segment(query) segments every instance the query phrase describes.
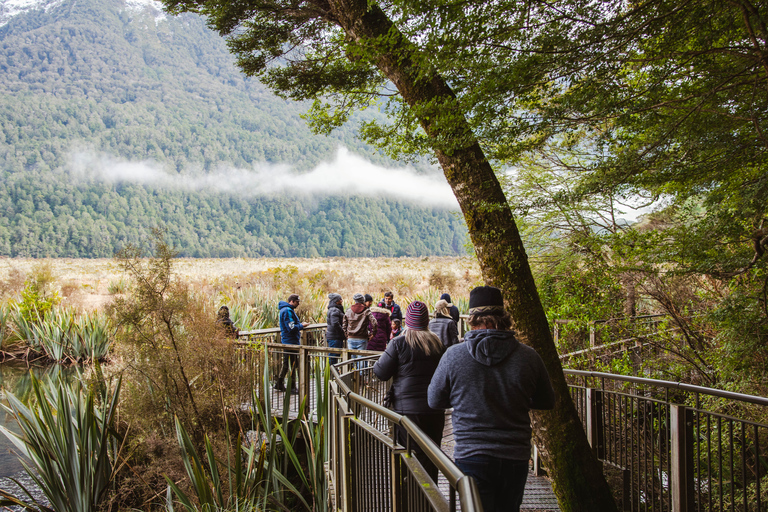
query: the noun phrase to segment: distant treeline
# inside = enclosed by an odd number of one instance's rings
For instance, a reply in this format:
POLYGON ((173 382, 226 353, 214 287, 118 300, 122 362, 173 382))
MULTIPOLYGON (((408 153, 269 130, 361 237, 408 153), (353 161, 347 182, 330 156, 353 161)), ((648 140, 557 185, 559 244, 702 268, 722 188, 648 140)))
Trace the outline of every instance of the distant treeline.
POLYGON ((385 199, 358 197, 286 197, 248 198, 210 192, 167 191, 134 184, 110 185, 97 182, 86 186, 62 183, 47 173, 37 176, 27 173, 12 175, 0 182, 0 255, 26 257, 109 257, 126 244, 146 246, 150 238, 151 228, 157 226, 167 229, 167 241, 177 248, 182 256, 197 257, 283 257, 456 255, 464 252, 466 229, 458 214, 439 208, 424 208, 385 199))

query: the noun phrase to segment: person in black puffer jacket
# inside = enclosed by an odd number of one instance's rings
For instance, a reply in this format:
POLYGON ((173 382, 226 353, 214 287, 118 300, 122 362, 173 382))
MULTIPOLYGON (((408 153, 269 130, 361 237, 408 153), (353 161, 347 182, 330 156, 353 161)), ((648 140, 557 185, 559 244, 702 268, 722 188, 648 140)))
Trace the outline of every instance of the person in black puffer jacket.
POLYGON ((430 321, 429 326, 429 330, 438 336, 446 348, 458 343, 458 328, 455 321, 451 318, 449 308, 449 303, 445 300, 440 299, 436 304, 435 313, 435 318, 430 321))
MULTIPOLYGON (((344 344, 346 337, 343 328, 342 323, 344 315, 344 309, 342 303, 342 296, 333 292, 328 295, 329 301, 327 311, 327 325, 326 336, 327 346, 333 348, 344 348, 344 344)), ((329 364, 335 364, 338 360, 338 353, 333 353, 329 355, 329 364)))
MULTIPOLYGON (((375 365, 373 371, 379 379, 385 381, 392 378, 393 393, 391 407, 394 411, 411 419, 439 446, 442 438, 445 418, 444 410, 431 409, 427 402, 427 388, 445 349, 439 338, 427 329, 429 322, 428 308, 423 302, 415 301, 408 306, 405 319, 407 330, 405 335, 393 338, 375 365)), ((413 449, 417 458, 434 482, 437 482, 438 472, 437 468, 419 448, 413 449)), ((406 440, 406 430, 398 425, 396 428, 397 442, 405 446, 406 440)))

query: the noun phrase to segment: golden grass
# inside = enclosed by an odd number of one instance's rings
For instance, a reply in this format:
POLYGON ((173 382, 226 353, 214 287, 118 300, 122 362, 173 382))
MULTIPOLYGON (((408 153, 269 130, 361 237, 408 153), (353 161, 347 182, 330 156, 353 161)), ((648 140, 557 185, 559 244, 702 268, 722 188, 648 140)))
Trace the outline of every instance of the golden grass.
MULTIPOLYGON (((275 289, 287 295, 292 285, 292 275, 305 282, 308 278, 317 280, 314 288, 341 293, 347 301, 356 292, 369 293, 379 300, 384 291, 391 290, 400 295, 413 295, 436 289, 461 297, 467 296, 470 289, 481 281, 479 269, 475 259, 467 257, 426 257, 422 258, 257 258, 202 259, 176 258, 174 271, 176 275, 202 291, 215 294, 223 291, 254 286, 275 289)), ((121 271, 115 259, 56 259, 0 258, 0 282, 11 282, 19 276, 29 275, 40 264, 50 264, 55 281, 54 286, 58 287, 66 302, 84 309, 99 309, 111 299, 110 286, 128 278, 121 271)))

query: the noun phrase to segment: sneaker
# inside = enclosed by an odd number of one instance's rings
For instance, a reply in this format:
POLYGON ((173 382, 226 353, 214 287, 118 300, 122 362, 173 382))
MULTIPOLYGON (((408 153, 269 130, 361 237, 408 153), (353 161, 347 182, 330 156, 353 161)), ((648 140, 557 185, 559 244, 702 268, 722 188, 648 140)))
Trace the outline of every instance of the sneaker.
POLYGON ((298 390, 296 386, 293 386, 291 390, 291 393, 294 394, 298 394, 298 390))
POLYGON ((286 389, 283 382, 282 381, 278 381, 274 386, 273 389, 280 392, 284 392, 287 390, 286 389))

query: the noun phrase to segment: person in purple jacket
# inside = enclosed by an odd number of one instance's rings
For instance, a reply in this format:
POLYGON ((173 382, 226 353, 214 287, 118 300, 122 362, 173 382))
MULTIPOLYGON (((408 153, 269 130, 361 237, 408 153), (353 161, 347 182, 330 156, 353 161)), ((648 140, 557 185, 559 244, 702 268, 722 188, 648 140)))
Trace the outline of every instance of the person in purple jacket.
POLYGON ((372 306, 370 309, 372 315, 376 321, 377 327, 375 335, 370 338, 367 348, 370 350, 384 351, 390 339, 391 330, 390 311, 382 307, 382 302, 377 306, 372 306))
POLYGON ((498 288, 483 286, 471 290, 469 302, 469 323, 471 330, 465 335, 464 342, 448 348, 434 374, 428 389, 428 404, 434 409, 453 408, 452 417, 455 446, 454 459, 459 469, 476 480, 484 511, 519 511, 528 474, 532 434, 529 413, 530 409, 552 409, 555 404, 555 395, 543 361, 534 349, 519 342, 511 329, 511 318, 505 309, 501 292, 498 288))

